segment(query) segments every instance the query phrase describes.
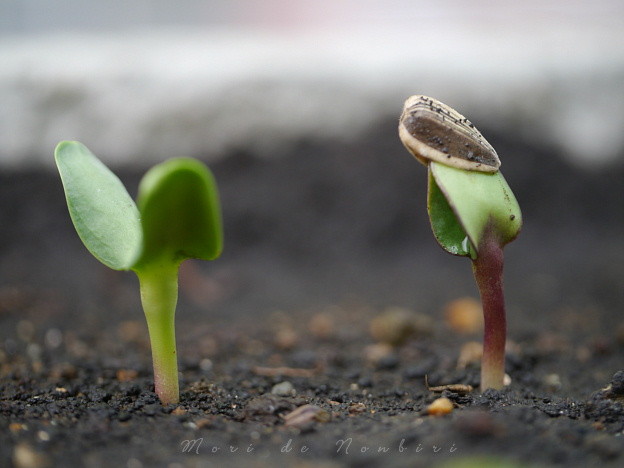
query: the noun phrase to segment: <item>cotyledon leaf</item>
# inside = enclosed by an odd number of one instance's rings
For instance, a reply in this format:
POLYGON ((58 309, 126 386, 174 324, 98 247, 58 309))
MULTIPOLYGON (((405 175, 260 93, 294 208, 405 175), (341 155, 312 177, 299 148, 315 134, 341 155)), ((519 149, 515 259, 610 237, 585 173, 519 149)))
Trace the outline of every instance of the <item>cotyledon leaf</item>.
POLYGON ((433 232, 436 239, 443 249, 454 255, 463 256, 470 256, 470 248, 465 231, 457 219, 446 198, 438 186, 434 178, 430 169, 428 170, 428 197, 427 201, 428 211, 433 232))
POLYGON ((428 208, 432 226, 436 238, 442 247, 452 254, 476 257, 481 239, 489 224, 495 230, 501 246, 513 240, 519 233, 522 222, 520 208, 512 191, 500 172, 490 173, 463 170, 431 161, 429 165, 429 191, 428 208))
POLYGON ((142 235, 139 212, 134 202, 117 176, 113 173, 81 143, 74 141, 63 141, 55 148, 55 159, 63 184, 70 215, 77 232, 86 247, 96 258, 109 267, 116 270, 128 270, 141 247, 142 235))
POLYGON ((223 237, 220 206, 216 182, 210 170, 200 161, 190 158, 173 158, 150 169, 140 183, 137 203, 140 211, 143 230, 143 248, 133 267, 137 271, 153 262, 178 262, 188 258, 211 260, 220 255, 223 243, 223 237))

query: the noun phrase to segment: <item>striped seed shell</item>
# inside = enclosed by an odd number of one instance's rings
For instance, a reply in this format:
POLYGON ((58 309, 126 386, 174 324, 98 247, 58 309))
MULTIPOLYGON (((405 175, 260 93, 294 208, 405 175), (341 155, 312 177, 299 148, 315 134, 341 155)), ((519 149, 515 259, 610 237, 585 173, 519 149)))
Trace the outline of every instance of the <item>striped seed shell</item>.
POLYGON ((399 125, 399 135, 402 142, 409 152, 425 165, 432 161, 465 170, 484 172, 497 172, 501 164, 497 153, 471 122, 462 115, 452 108, 433 98, 421 95, 415 95, 408 98, 405 102, 399 125))

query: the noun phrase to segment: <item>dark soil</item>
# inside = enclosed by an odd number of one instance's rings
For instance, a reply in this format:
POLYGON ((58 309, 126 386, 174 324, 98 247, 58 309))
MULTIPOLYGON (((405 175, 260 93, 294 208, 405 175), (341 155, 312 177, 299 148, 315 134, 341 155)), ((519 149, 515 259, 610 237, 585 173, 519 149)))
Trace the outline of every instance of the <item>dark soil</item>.
MULTIPOLYGON (((468 260, 449 256, 434 243, 425 208, 426 172, 399 144, 394 121, 387 122, 356 143, 300 143, 294 151, 266 161, 238 152, 212 166, 220 185, 226 229, 226 250, 215 262, 188 262, 183 266, 177 328, 182 391, 180 405, 162 407, 153 391, 150 351, 134 275, 107 270, 88 254, 72 229, 57 174, 36 170, 0 174, 0 466, 36 467, 371 466, 433 466, 471 461, 486 467, 485 456, 495 466, 623 466, 624 376, 616 373, 624 368, 624 206, 623 165, 590 171, 569 165, 553 151, 485 131, 503 161, 502 170, 520 201, 525 226, 518 240, 506 248, 506 287, 509 321, 507 367, 512 382, 504 391, 432 393, 425 385, 463 384, 479 388, 479 362, 457 366, 463 344, 481 340, 480 334, 459 334, 444 321, 444 306, 454 299, 477 295, 468 260), (419 325, 401 346, 391 347, 377 344, 369 332, 371 320, 390 307, 407 308, 419 325), (449 398, 456 408, 445 416, 428 416, 426 406, 441 395, 449 398), (298 418, 286 415, 307 404, 298 418)), ((143 169, 121 171, 122 178, 133 193, 143 169)))

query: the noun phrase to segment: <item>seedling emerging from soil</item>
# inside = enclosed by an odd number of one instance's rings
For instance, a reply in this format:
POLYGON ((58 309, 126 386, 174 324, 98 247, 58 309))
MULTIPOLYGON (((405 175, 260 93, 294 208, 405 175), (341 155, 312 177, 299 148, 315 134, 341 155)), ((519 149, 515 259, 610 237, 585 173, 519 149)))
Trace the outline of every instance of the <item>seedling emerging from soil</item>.
POLYGON ((70 215, 79 236, 89 251, 104 264, 115 270, 133 270, 139 278, 142 305, 147 320, 152 352, 156 392, 164 405, 179 402, 179 389, 174 324, 178 292, 178 272, 181 262, 189 258, 212 260, 221 254, 223 238, 220 208, 216 183, 209 169, 198 160, 187 158, 171 159, 150 169, 140 183, 136 205, 119 179, 80 142, 60 142, 55 151, 55 158, 63 183, 70 215))
POLYGON ((474 275, 481 295, 484 317, 484 340, 481 376, 481 389, 493 388, 498 389, 503 387, 506 322, 503 289, 503 246, 517 237, 521 227, 521 212, 515 197, 499 170, 500 162, 497 153, 470 121, 453 109, 432 98, 416 95, 406 100, 399 124, 399 135, 404 146, 422 163, 428 167, 428 210, 433 233, 442 248, 454 255, 471 257, 474 275))

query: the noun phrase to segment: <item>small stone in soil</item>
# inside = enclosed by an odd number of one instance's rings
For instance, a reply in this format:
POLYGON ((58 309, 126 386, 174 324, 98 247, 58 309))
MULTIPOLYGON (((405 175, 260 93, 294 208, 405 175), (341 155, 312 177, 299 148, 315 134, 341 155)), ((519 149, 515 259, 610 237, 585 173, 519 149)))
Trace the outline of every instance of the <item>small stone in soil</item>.
POLYGON ((119 369, 116 373, 116 379, 121 382, 126 382, 133 381, 137 378, 138 374, 137 370, 131 369, 119 369))
POLYGON ((480 362, 483 354, 483 346, 480 342, 472 341, 463 345, 461 349, 457 364, 457 369, 465 369, 468 365, 475 364, 480 362))
POLYGON ((447 325, 455 332, 461 334, 474 334, 480 332, 483 328, 483 314, 481 304, 476 300, 468 297, 455 300, 446 305, 445 316, 447 325))
POLYGON ((427 414, 434 416, 440 416, 444 415, 449 414, 453 411, 453 404, 451 400, 445 397, 441 397, 433 401, 427 408, 427 414))
POLYGON ((27 429, 27 427, 25 424, 19 423, 10 423, 9 425, 9 429, 12 433, 16 433, 27 429))
POLYGON ((202 371, 207 372, 211 371, 213 367, 213 361, 207 358, 203 358, 199 363, 199 367, 202 371))
POLYGON ((550 391, 555 391, 560 389, 562 385, 561 380, 558 374, 549 374, 544 377, 543 382, 544 386, 550 391))
POLYGON ((288 326, 281 326, 276 332, 274 339, 274 343, 277 348, 281 350, 289 350, 296 346, 299 341, 299 337, 296 331, 292 327, 288 326))
POLYGON ((43 454, 34 450, 28 443, 20 443, 15 446, 13 453, 13 463, 16 468, 46 468, 50 466, 49 459, 43 454))
POLYGON ((332 317, 329 313, 321 312, 314 315, 310 320, 308 324, 308 328, 310 332, 315 338, 322 339, 327 339, 331 337, 335 332, 335 326, 334 321, 332 317))
POLYGON ((364 350, 364 358, 369 364, 376 367, 389 368, 388 363, 393 363, 398 364, 398 360, 392 346, 386 343, 378 343, 367 346, 364 350))
POLYGON ((54 365, 51 372, 51 377, 54 379, 73 379, 77 377, 78 371, 76 367, 69 363, 64 362, 54 365))
POLYGON ((251 418, 259 416, 265 416, 276 415, 283 412, 292 411, 296 406, 295 402, 291 399, 281 398, 276 395, 266 394, 251 399, 247 404, 245 410, 246 417, 251 418))
POLYGON ((365 404, 360 402, 352 404, 348 407, 348 412, 351 414, 356 414, 365 412, 367 408, 365 404))
POLYGON ((291 382, 287 381, 283 381, 273 386, 270 393, 279 396, 293 396, 297 393, 291 382))
POLYGON ((314 422, 327 422, 331 420, 331 416, 330 413, 315 405, 305 404, 307 405, 302 406, 287 414, 284 418, 284 425, 288 427, 295 427, 302 428, 314 422))
POLYGON ((419 314, 407 309, 396 307, 392 307, 387 309, 372 320, 369 327, 371 335, 376 341, 396 346, 403 344, 406 340, 412 336, 422 336, 430 334, 433 328, 432 320, 428 315, 419 314))

